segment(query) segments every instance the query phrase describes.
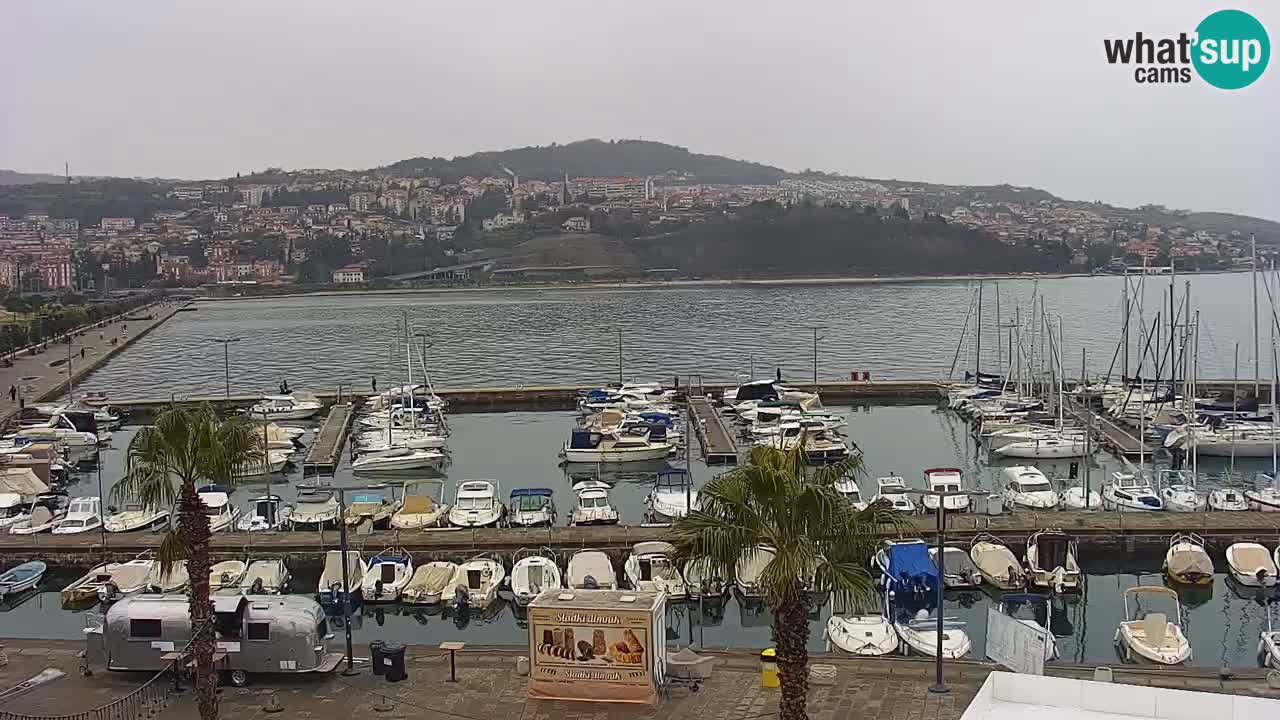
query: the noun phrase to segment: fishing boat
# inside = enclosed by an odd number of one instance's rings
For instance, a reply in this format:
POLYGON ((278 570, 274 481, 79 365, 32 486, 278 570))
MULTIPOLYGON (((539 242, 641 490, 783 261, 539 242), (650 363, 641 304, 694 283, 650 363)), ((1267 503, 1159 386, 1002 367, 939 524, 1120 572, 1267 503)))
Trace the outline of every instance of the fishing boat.
POLYGON ((175 561, 166 569, 161 561, 155 559, 152 563, 144 582, 144 587, 150 593, 174 593, 185 589, 190 581, 186 560, 175 561))
POLYGON ((1006 481, 1004 492, 1004 503, 1007 507, 1040 510, 1050 510, 1056 508, 1060 501, 1060 497, 1040 470, 1031 466, 1011 466, 1002 470, 1006 481))
MULTIPOLYGON (((962 492, 962 471, 957 468, 932 468, 924 470, 924 477, 925 487, 929 490, 937 492, 955 493, 962 492)), ((969 511, 971 503, 968 495, 950 495, 946 496, 932 495, 924 495, 921 502, 926 512, 937 512, 940 504, 946 513, 969 511)))
POLYGON ((1010 591, 1023 589, 1026 584, 1026 576, 1017 558, 1004 542, 990 534, 982 533, 973 538, 970 547, 970 557, 985 581, 1001 590, 1010 591))
POLYGON ((359 526, 368 522, 372 528, 385 528, 389 523, 391 517, 400 507, 399 501, 389 497, 384 493, 374 490, 352 494, 345 510, 345 523, 352 527, 359 526))
POLYGON ((1161 469, 1157 475, 1157 484, 1160 488, 1160 496, 1167 510, 1177 512, 1192 512, 1205 510, 1208 505, 1207 497, 1198 491, 1196 478, 1193 472, 1183 470, 1161 469))
POLYGON ((652 432, 641 435, 624 434, 621 430, 605 431, 595 431, 588 429, 575 429, 562 449, 561 454, 567 463, 622 463, 665 459, 675 447, 664 439, 658 439, 652 432))
POLYGON ((905 479, 897 476, 876 478, 878 493, 871 502, 885 501, 895 510, 905 513, 915 513, 915 505, 908 494, 905 479))
POLYGON ((1178 665, 1191 660, 1192 649, 1182 630, 1182 612, 1177 593, 1164 587, 1139 586, 1127 589, 1124 594, 1125 621, 1121 622, 1115 634, 1115 641, 1123 659, 1128 662, 1145 661, 1161 665, 1178 665), (1175 614, 1172 622, 1164 612, 1145 612, 1143 604, 1160 599, 1172 602, 1175 614))
POLYGON ((242 560, 228 560, 215 563, 210 567, 209 576, 209 587, 210 591, 239 589, 246 576, 248 565, 242 560))
POLYGON ((1118 471, 1113 474, 1111 483, 1104 485, 1102 495, 1104 509, 1126 511, 1158 511, 1164 509, 1164 501, 1156 493, 1147 479, 1139 473, 1118 471))
POLYGON ((458 527, 485 527, 499 524, 505 516, 505 508, 499 500, 499 485, 497 480, 465 480, 459 483, 455 493, 455 501, 448 513, 448 520, 451 525, 458 527))
POLYGON ((1028 577, 1031 585, 1052 590, 1056 593, 1080 590, 1083 579, 1083 574, 1077 562, 1077 542, 1060 529, 1050 528, 1035 532, 1028 539, 1025 557, 1028 577))
POLYGON ((326 489, 312 488, 306 488, 299 491, 292 511, 286 521, 292 529, 321 528, 336 522, 338 517, 340 508, 337 500, 332 491, 326 489))
POLYGON ((72 499, 66 515, 55 523, 51 530, 52 534, 78 534, 97 530, 101 528, 102 522, 100 511, 100 499, 95 496, 83 496, 72 499))
POLYGON ((943 559, 940 564, 938 558, 938 550, 935 546, 929 548, 928 553, 935 566, 941 571, 945 589, 961 589, 977 587, 981 584, 982 576, 966 551, 957 547, 945 546, 943 550, 943 559))
POLYGON ((22 563, 0 574, 0 601, 35 588, 41 580, 47 569, 47 565, 42 561, 36 560, 22 563))
POLYGON ((361 582, 361 591, 363 599, 367 602, 394 602, 398 600, 402 591, 414 574, 414 567, 410 554, 402 548, 388 548, 368 560, 366 572, 361 582))
POLYGON ((834 614, 828 619, 825 629, 825 636, 829 643, 844 652, 856 656, 871 657, 888 655, 898 650, 900 646, 900 641, 893 623, 883 611, 879 613, 834 614))
POLYGON ((1186 585, 1211 585, 1214 578, 1214 566, 1211 558, 1205 549, 1204 538, 1192 533, 1178 533, 1171 538, 1165 557, 1163 567, 1164 571, 1171 581, 1186 585))
POLYGON ((236 526, 239 531, 248 532, 258 532, 279 530, 288 523, 293 510, 292 506, 284 504, 280 496, 272 494, 251 498, 249 512, 242 514, 236 526))
POLYGON ((121 596, 141 592, 154 564, 149 555, 141 555, 135 559, 122 563, 107 563, 96 566, 83 576, 69 584, 61 591, 61 600, 64 608, 71 609, 93 604, 105 600, 113 600, 121 596))
POLYGON ((654 487, 645 500, 650 522, 661 523, 669 523, 687 516, 691 509, 698 509, 698 491, 688 470, 669 468, 657 473, 654 487))
POLYGON ((452 562, 442 561, 433 561, 416 567, 413 576, 401 591, 401 602, 409 604, 434 605, 439 603, 443 594, 451 589, 450 583, 457 573, 458 566, 452 562))
POLYGON ((1272 609, 1278 606, 1274 600, 1266 605, 1267 622, 1266 629, 1261 633, 1258 651, 1260 663, 1265 667, 1280 670, 1280 631, 1276 627, 1273 617, 1276 613, 1272 609))
POLYGON ((269 420, 298 420, 309 419, 318 413, 323 407, 322 403, 314 396, 306 393, 296 392, 288 395, 266 395, 245 412, 252 418, 259 419, 265 418, 269 420))
POLYGON ((553 498, 553 494, 551 488, 519 488, 511 491, 508 506, 508 522, 513 527, 550 527, 556 523, 557 514, 553 498))
POLYGON ((745 551, 739 560, 735 571, 736 587, 740 597, 740 602, 750 603, 763 601, 765 593, 761 581, 761 577, 765 569, 775 556, 775 552, 771 547, 760 546, 745 551))
POLYGON ((612 562, 604 552, 593 549, 583 549, 572 554, 568 562, 566 580, 568 587, 572 589, 590 589, 615 590, 619 588, 616 574, 612 562))
POLYGON ((610 486, 604 482, 590 480, 574 483, 573 488, 576 498, 576 503, 570 514, 569 523, 575 526, 616 524, 619 520, 619 514, 610 501, 608 494, 610 486))
POLYGON ((329 612, 340 611, 346 603, 354 607, 360 603, 363 578, 367 571, 367 565, 358 551, 348 550, 344 556, 342 550, 331 550, 326 553, 324 567, 318 583, 318 598, 321 605, 329 612))
POLYGON ((282 559, 260 559, 249 562, 241 582, 242 591, 247 595, 278 594, 285 592, 291 578, 290 572, 282 559))
POLYGON ((351 465, 353 472, 357 474, 368 474, 437 468, 443 464, 445 456, 440 450, 406 447, 395 447, 376 453, 362 453, 351 465))
POLYGON ((390 528, 401 530, 412 530, 439 526, 447 516, 450 506, 442 502, 444 485, 441 481, 412 481, 405 484, 400 507, 391 515, 390 528))
POLYGON ((922 597, 929 596, 935 592, 940 581, 938 569, 928 552, 928 547, 922 539, 905 539, 903 540, 884 540, 874 556, 873 564, 881 573, 881 583, 884 590, 904 598, 909 596, 922 597))
POLYGON ((450 602, 451 606, 458 608, 465 607, 479 609, 485 609, 492 603, 505 577, 505 570, 500 562, 491 558, 479 556, 460 564, 452 582, 454 589, 454 594, 450 602))
POLYGON ((1251 505, 1246 493, 1234 488, 1226 488, 1221 487, 1210 490, 1207 499, 1208 509, 1215 511, 1228 511, 1235 512, 1251 510, 1251 505))
POLYGON ((551 589, 559 589, 564 587, 562 574, 554 559, 554 552, 547 548, 543 548, 538 551, 523 549, 516 551, 510 577, 510 588, 517 606, 526 607, 543 591, 551 589))
POLYGON ((121 510, 108 515, 103 524, 106 530, 113 533, 128 532, 149 529, 168 521, 170 512, 136 503, 129 503, 121 510))
POLYGON ((1272 587, 1276 585, 1278 573, 1276 561, 1263 545, 1252 542, 1233 543, 1227 548, 1226 559, 1231 575, 1236 582, 1245 587, 1272 587))
POLYGON ((869 504, 862 499, 859 485, 855 477, 843 477, 835 482, 833 486, 834 490, 846 500, 857 511, 865 510, 869 504))
POLYGON ((1054 636, 1050 629, 1052 617, 1052 605, 1048 596, 1028 593, 1008 593, 1001 596, 996 604, 997 611, 1021 623, 1038 631, 1044 638, 1044 661, 1053 661, 1059 659, 1059 650, 1054 636), (1025 608, 1031 612, 1020 615, 1018 611, 1025 608))
POLYGON ((672 561, 676 549, 669 543, 660 541, 635 543, 623 566, 624 574, 631 589, 643 592, 665 592, 672 602, 683 601, 687 596, 686 582, 672 561))
MULTIPOLYGON (((895 613, 894 627, 902 643, 909 651, 928 657, 938 657, 939 640, 937 618, 933 617, 928 609, 921 608, 913 614, 903 607, 895 613)), ((941 645, 942 659, 958 659, 968 654, 972 647, 970 638, 963 629, 964 623, 944 618, 941 645)))
POLYGON ((205 507, 205 511, 209 519, 210 532, 215 533, 232 528, 239 519, 241 510, 230 503, 229 491, 225 486, 217 485, 206 485, 197 489, 198 497, 205 507))

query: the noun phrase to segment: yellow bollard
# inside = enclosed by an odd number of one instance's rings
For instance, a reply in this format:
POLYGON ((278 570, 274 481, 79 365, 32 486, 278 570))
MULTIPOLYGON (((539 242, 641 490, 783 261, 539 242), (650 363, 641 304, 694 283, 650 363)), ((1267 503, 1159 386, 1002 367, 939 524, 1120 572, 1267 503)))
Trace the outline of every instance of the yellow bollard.
POLYGON ((766 689, 777 688, 781 685, 776 660, 776 651, 772 647, 761 652, 760 657, 761 683, 761 687, 766 689))

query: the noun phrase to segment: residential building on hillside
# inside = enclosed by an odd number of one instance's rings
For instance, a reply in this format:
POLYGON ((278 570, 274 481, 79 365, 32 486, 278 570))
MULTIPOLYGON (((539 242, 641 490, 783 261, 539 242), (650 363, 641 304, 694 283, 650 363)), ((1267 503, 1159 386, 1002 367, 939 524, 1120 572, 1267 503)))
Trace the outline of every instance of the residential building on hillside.
POLYGON ((361 284, 366 282, 367 277, 365 265, 359 264, 352 264, 334 270, 332 274, 332 282, 335 284, 361 284))

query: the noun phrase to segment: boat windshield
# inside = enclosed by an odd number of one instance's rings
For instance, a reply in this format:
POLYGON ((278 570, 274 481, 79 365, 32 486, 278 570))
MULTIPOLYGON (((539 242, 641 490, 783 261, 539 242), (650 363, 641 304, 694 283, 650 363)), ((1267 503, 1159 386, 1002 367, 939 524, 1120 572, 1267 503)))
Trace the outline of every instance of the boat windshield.
POLYGON ((540 510, 548 504, 549 500, 546 496, 532 496, 526 495, 517 497, 516 510, 528 512, 536 511, 540 510))
POLYGON ((1049 483, 1045 481, 1021 481, 1020 483, 1021 492, 1029 493, 1038 492, 1048 492, 1052 489, 1049 483))
POLYGON ((592 497, 584 497, 586 496, 580 498, 580 506, 584 508, 603 508, 608 507, 608 503, 607 498, 602 496, 592 497))
POLYGON ((70 519, 68 520, 64 520, 62 524, 63 527, 85 527, 85 521, 77 519, 70 519))
POLYGON ((462 510, 488 510, 492 504, 488 498, 464 497, 457 500, 457 507, 462 510))

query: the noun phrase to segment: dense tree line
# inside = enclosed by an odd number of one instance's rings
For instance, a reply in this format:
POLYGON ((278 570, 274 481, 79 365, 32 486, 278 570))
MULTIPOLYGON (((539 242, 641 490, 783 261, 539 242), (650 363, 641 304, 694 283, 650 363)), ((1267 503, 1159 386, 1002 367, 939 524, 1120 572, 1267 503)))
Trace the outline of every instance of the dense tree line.
POLYGON ((191 208, 191 202, 165 196, 167 187, 148 182, 126 179, 106 179, 63 184, 37 184, 0 187, 0 214, 19 217, 29 214, 45 214, 55 218, 76 218, 84 227, 97 225, 102 217, 133 217, 140 223, 149 220, 155 212, 191 208))

